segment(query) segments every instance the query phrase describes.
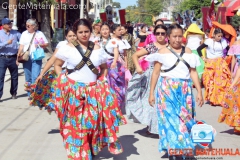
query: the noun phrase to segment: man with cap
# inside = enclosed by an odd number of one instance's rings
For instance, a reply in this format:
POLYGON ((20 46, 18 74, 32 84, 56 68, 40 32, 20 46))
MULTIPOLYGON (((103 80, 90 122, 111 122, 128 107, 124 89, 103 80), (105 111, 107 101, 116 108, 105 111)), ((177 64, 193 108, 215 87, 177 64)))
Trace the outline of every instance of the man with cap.
POLYGON ((127 21, 128 33, 132 35, 133 35, 133 27, 131 25, 130 21, 127 21))
POLYGON ((11 81, 10 94, 12 95, 12 99, 16 99, 18 84, 18 65, 17 60, 18 46, 18 42, 20 39, 21 34, 18 31, 12 30, 12 20, 11 20, 7 18, 3 18, 2 21, 2 26, 3 28, 4 29, 0 30, 0 101, 3 94, 4 81, 6 70, 8 69, 10 73, 11 77, 11 81))

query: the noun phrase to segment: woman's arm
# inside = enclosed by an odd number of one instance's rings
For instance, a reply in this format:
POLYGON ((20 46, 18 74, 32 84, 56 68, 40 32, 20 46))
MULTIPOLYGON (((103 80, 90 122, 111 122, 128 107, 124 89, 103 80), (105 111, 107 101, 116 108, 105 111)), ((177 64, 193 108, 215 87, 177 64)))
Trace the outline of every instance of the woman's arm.
POLYGON ((64 63, 64 61, 60 59, 56 58, 54 65, 54 69, 57 74, 60 75, 62 71, 62 66, 64 63))
POLYGON ((55 50, 51 58, 48 60, 40 74, 36 80, 36 83, 38 83, 38 81, 42 79, 43 75, 51 68, 57 58, 55 56, 58 50, 59 49, 55 49, 55 50))
POLYGON ((105 62, 104 64, 102 64, 99 66, 101 71, 100 74, 100 76, 104 75, 106 77, 108 72, 107 65, 105 62))
POLYGON ((201 107, 203 104, 204 103, 202 93, 201 86, 199 81, 198 74, 195 68, 191 68, 190 71, 190 75, 193 82, 195 86, 198 93, 197 96, 197 101, 199 106, 201 107))
POLYGON ((144 48, 142 48, 142 49, 136 52, 132 55, 133 62, 136 68, 136 72, 137 70, 138 74, 142 74, 143 71, 142 70, 141 66, 139 64, 138 59, 143 56, 148 54, 148 51, 144 48))
POLYGON ((119 59, 119 54, 118 47, 115 47, 113 51, 114 55, 113 63, 111 64, 111 68, 116 68, 118 57, 119 59))
POLYGON ((155 90, 158 78, 159 78, 161 67, 161 63, 157 62, 155 62, 154 65, 153 74, 152 72, 150 87, 149 103, 151 106, 154 106, 155 102, 154 90, 155 90))
POLYGON ((233 75, 235 64, 236 66, 236 59, 235 55, 232 56, 231 68, 231 72, 233 75))
POLYGON ((43 44, 38 45, 42 48, 46 48, 49 44, 50 43, 46 43, 44 44, 43 44))
POLYGON ((235 84, 236 86, 236 84, 238 81, 240 77, 240 67, 238 67, 237 71, 232 83, 231 82, 230 88, 232 88, 235 84))
POLYGON ((199 56, 202 57, 203 56, 201 50, 207 47, 208 46, 204 43, 198 47, 197 50, 199 56))

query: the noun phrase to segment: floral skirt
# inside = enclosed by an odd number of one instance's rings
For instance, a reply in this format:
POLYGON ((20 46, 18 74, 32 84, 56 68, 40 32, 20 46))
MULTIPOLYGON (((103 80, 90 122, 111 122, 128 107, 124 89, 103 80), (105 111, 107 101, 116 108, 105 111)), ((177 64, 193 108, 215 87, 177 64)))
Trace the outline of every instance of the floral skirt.
POLYGON ((192 81, 190 80, 168 78, 160 77, 156 89, 156 103, 158 118, 159 138, 160 136, 159 150, 160 152, 164 150, 175 149, 194 149, 194 145, 190 136, 190 132, 193 125, 196 123, 194 119, 195 115, 195 103, 192 90, 192 81))
POLYGON ((126 70, 123 64, 118 61, 117 62, 117 67, 113 69, 110 68, 113 61, 113 59, 109 59, 107 62, 108 70, 108 74, 107 79, 108 77, 108 82, 111 88, 114 89, 115 92, 117 96, 118 100, 118 101, 120 108, 124 107, 125 103, 125 71, 126 70))
POLYGON ((60 132, 63 138, 65 148, 66 148, 68 157, 69 159, 80 160, 92 160, 92 155, 97 155, 98 153, 103 147, 108 146, 108 150, 113 154, 118 154, 122 152, 122 148, 119 142, 116 134, 120 125, 126 124, 126 121, 119 108, 117 100, 115 93, 109 86, 106 80, 100 80, 87 84, 75 81, 69 78, 65 74, 61 74, 57 79, 56 90, 56 105, 55 109, 57 113, 58 117, 60 121, 60 132))
POLYGON ((158 134, 158 120, 157 116, 156 109, 149 104, 148 100, 150 92, 150 87, 151 75, 154 67, 150 67, 147 71, 140 75, 136 73, 135 73, 130 81, 127 89, 126 104, 126 113, 129 119, 133 120, 134 121, 135 119, 140 123, 148 126, 148 131, 154 134, 158 134))
POLYGON ((205 100, 210 102, 213 105, 221 105, 226 91, 230 86, 231 80, 231 74, 228 65, 224 59, 223 58, 220 58, 216 59, 209 59, 205 65, 205 69, 203 75, 203 84, 205 88, 205 91, 204 96, 205 100))
POLYGON ((233 88, 233 89, 228 90, 225 95, 223 99, 222 107, 222 111, 218 119, 219 124, 220 123, 224 122, 228 125, 232 127, 239 132, 240 132, 240 81, 238 81, 238 82, 233 88))
MULTIPOLYGON (((41 109, 44 108, 50 113, 55 110, 55 95, 56 81, 57 75, 54 70, 50 70, 43 76, 41 81, 31 86, 31 96, 29 96, 33 99, 30 101, 30 105, 33 106, 37 106, 41 109)), ((64 70, 63 72, 65 72, 64 70)))

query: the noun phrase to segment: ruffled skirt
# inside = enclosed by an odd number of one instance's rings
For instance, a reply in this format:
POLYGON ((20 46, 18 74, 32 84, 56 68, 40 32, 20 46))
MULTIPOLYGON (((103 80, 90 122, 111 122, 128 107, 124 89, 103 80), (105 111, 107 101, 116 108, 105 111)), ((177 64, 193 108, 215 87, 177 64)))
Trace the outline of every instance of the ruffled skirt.
POLYGON ((115 92, 117 96, 118 100, 118 105, 119 103, 120 108, 124 107, 125 103, 125 85, 126 87, 125 80, 125 74, 126 68, 125 70, 124 64, 118 61, 117 62, 117 67, 113 69, 111 69, 111 64, 113 63, 113 59, 109 59, 107 62, 108 70, 108 77, 107 75, 108 82, 110 86, 115 92))
MULTIPOLYGON (((75 81, 69 78, 63 73, 53 81, 52 86, 55 94, 50 95, 54 100, 54 105, 50 108, 56 112, 60 123, 60 132, 63 138, 64 145, 67 151, 68 158, 75 160, 91 160, 93 155, 97 155, 99 151, 101 151, 103 147, 108 146, 108 150, 113 154, 118 154, 123 151, 116 134, 120 125, 126 124, 126 121, 119 108, 115 92, 111 89, 106 81, 102 78, 96 82, 89 83, 87 84, 75 81)), ((43 107, 49 108, 49 104, 47 99, 45 99, 39 95, 40 96, 35 96, 32 103, 40 104, 43 107)), ((39 88, 44 84, 39 83, 35 90, 35 94, 40 93, 39 90, 43 89, 42 93, 46 93, 45 88, 39 88)), ((42 81, 44 81, 45 77, 42 81)))
POLYGON ((223 99, 222 107, 222 111, 218 119, 218 122, 221 123, 225 122, 228 125, 232 127, 234 127, 235 131, 236 131, 240 132, 240 81, 238 81, 238 82, 233 88, 233 89, 228 90, 225 95, 223 99))
POLYGON ((135 119, 142 124, 147 125, 148 127, 149 132, 153 133, 154 134, 158 134, 158 128, 157 115, 156 108, 152 107, 149 103, 148 100, 150 92, 150 86, 151 76, 153 69, 151 66, 148 70, 141 75, 135 73, 130 81, 127 89, 126 104, 126 113, 129 119, 135 120, 135 119))
POLYGON ((226 91, 230 86, 231 80, 231 74, 228 65, 224 59, 222 58, 218 58, 216 59, 208 59, 207 63, 205 63, 205 69, 203 75, 203 84, 205 88, 205 91, 204 96, 205 100, 210 102, 213 105, 221 105, 226 91))
POLYGON ((158 118, 158 123, 160 140, 159 145, 159 151, 168 150, 171 148, 174 149, 194 149, 194 145, 190 136, 190 132, 193 125, 196 123, 194 119, 195 115, 195 103, 192 90, 192 80, 177 79, 167 78, 160 77, 156 89, 156 103, 158 118))

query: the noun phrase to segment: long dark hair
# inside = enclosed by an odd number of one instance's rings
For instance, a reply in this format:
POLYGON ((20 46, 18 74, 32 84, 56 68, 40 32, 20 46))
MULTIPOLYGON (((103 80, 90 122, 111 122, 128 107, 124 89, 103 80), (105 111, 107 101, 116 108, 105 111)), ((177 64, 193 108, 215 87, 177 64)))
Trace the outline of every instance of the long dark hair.
POLYGON ((180 29, 182 32, 183 34, 183 28, 178 24, 173 24, 169 26, 167 32, 167 34, 169 37, 172 32, 172 30, 176 29, 180 29))
POLYGON ((70 25, 65 31, 65 36, 67 36, 70 31, 74 32, 73 29, 72 25, 71 27, 70 25))
POLYGON ((121 26, 120 24, 113 24, 111 28, 111 29, 112 34, 114 30, 115 31, 118 27, 122 27, 121 26))
POLYGON ((79 26, 82 25, 87 27, 87 29, 88 27, 91 33, 92 31, 92 27, 90 22, 86 19, 79 19, 77 20, 76 20, 73 26, 73 30, 75 34, 76 33, 78 29, 79 26))
POLYGON ((155 27, 158 22, 162 22, 163 25, 164 23, 165 22, 161 19, 157 19, 154 23, 155 27))
POLYGON ((153 32, 155 36, 157 29, 162 29, 166 31, 167 33, 167 27, 163 24, 155 26, 154 31, 153 32))

